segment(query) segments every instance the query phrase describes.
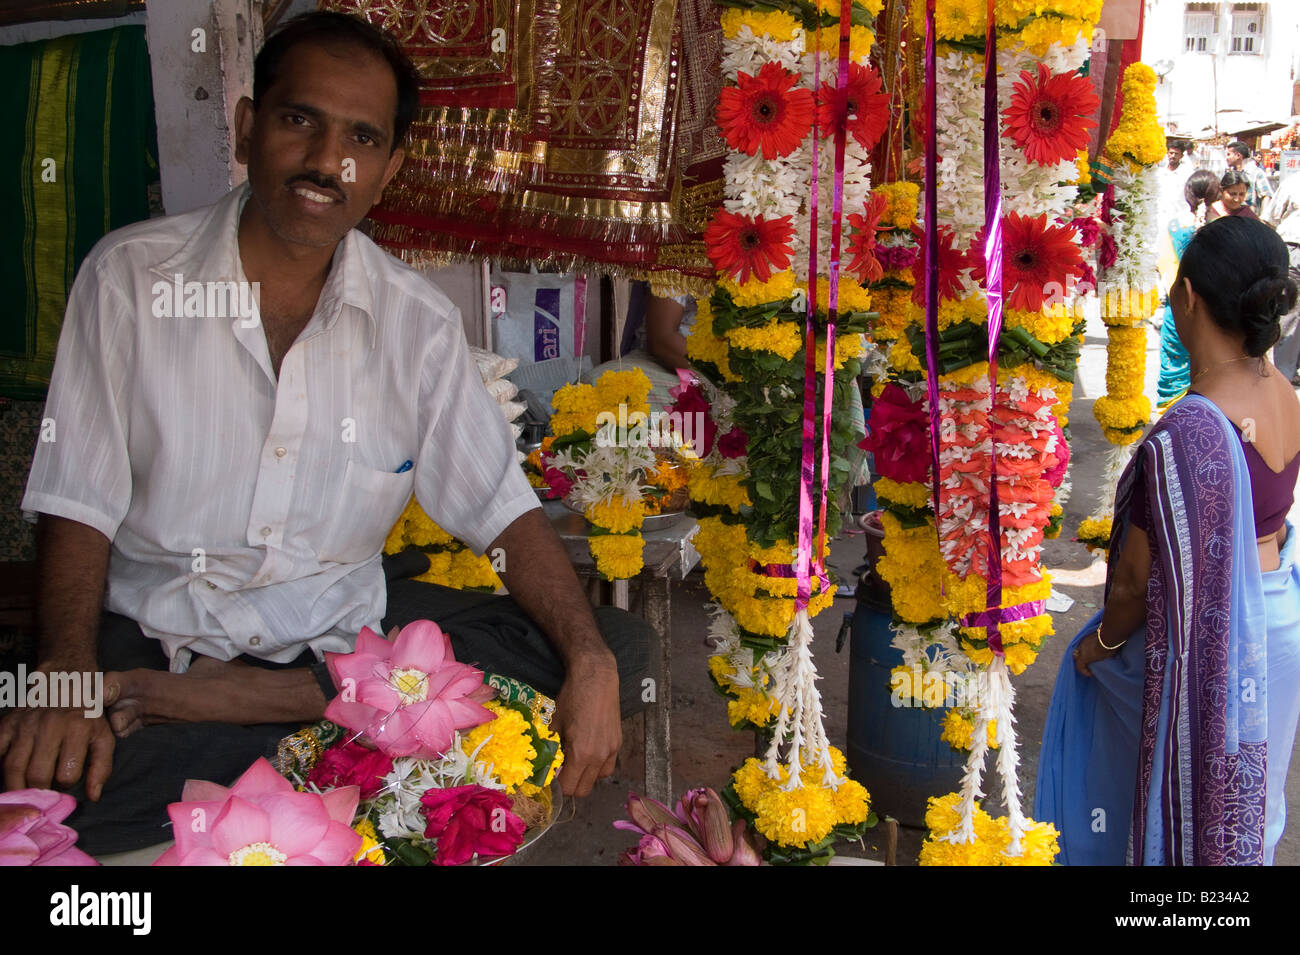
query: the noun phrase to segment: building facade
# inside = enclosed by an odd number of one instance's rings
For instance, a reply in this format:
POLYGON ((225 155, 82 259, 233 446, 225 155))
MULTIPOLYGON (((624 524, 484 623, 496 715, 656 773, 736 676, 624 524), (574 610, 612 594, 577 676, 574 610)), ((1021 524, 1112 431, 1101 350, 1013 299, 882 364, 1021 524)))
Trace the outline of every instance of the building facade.
POLYGON ((1147 0, 1143 38, 1142 61, 1152 66, 1160 77, 1156 93, 1158 111, 1170 134, 1194 138, 1248 134, 1273 124, 1287 124, 1293 113, 1300 48, 1300 0, 1273 0, 1269 2, 1186 2, 1182 0, 1147 0))

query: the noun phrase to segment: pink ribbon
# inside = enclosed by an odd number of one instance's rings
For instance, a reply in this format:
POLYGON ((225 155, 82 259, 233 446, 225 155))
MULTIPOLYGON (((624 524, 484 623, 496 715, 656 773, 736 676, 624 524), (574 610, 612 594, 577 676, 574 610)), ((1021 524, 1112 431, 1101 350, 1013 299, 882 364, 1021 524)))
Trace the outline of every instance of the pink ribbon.
POLYGON ((939 337, 937 320, 939 279, 939 241, 937 215, 937 71, 935 13, 935 0, 926 0, 925 41, 924 57, 925 69, 924 93, 927 121, 924 164, 925 180, 924 194, 925 270, 925 349, 932 463, 932 499, 937 535, 940 521, 939 487, 941 474, 939 452, 940 420, 937 353, 939 337))

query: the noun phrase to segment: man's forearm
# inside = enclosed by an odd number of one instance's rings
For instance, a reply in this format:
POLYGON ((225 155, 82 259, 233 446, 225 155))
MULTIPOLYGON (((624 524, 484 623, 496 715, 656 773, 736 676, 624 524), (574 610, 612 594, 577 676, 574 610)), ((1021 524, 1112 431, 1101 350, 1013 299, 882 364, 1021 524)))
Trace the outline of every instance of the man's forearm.
POLYGON ((97 670, 97 644, 111 543, 102 533, 85 524, 41 513, 37 529, 37 579, 40 632, 38 663, 46 669, 97 670))
POLYGON ((591 608, 560 540, 542 511, 537 509, 520 516, 493 542, 493 548, 502 548, 506 557, 503 576, 511 595, 547 635, 568 670, 581 661, 613 665, 613 656, 600 635, 591 608))

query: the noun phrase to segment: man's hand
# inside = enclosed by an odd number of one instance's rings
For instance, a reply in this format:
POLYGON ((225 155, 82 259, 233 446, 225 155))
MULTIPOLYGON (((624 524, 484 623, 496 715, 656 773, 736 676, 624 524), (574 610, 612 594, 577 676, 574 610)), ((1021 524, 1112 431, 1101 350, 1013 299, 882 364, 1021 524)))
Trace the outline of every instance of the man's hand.
POLYGON ((588 796, 596 781, 613 773, 622 740, 617 671, 612 655, 606 653, 605 658, 586 659, 572 663, 556 703, 556 726, 566 759, 558 775, 564 795, 588 796))
MULTIPOLYGON (((77 783, 85 771, 85 792, 90 801, 98 801, 111 771, 115 740, 106 716, 86 717, 82 708, 49 708, 18 708, 0 720, 0 754, 4 755, 3 765, 5 788, 9 790, 28 788, 50 788, 54 782, 65 788, 77 783)), ((114 700, 118 691, 117 686, 106 680, 105 687, 106 704, 114 700)))

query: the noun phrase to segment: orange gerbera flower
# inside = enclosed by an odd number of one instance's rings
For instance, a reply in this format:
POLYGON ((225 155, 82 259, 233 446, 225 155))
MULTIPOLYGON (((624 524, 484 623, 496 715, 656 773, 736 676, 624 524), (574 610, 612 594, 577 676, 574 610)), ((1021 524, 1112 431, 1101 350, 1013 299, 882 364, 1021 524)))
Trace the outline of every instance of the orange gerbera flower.
POLYGON ((773 272, 788 269, 793 251, 789 243, 795 233, 789 215, 772 220, 735 214, 720 208, 703 234, 707 253, 717 272, 732 276, 739 283, 747 282, 751 274, 764 282, 769 280, 773 272))
POLYGON ((1074 71, 1052 75, 1044 64, 1039 63, 1037 79, 1027 70, 1022 72, 1014 87, 1010 105, 1002 114, 1007 127, 1003 135, 1013 139, 1031 162, 1046 166, 1077 157, 1079 150, 1087 148, 1089 141, 1089 131, 1098 125, 1091 117, 1101 101, 1093 91, 1092 80, 1080 76, 1074 71))
POLYGON ((755 76, 739 72, 736 86, 722 88, 717 109, 717 122, 729 147, 753 156, 760 151, 765 160, 790 154, 800 145, 812 126, 814 103, 812 91, 801 88, 794 88, 800 77, 774 61, 767 61, 755 76))
MULTIPOLYGON (((847 91, 846 129, 864 149, 871 149, 885 132, 890 116, 888 93, 882 92, 882 80, 874 68, 850 62, 847 91)), ((820 135, 824 137, 833 135, 836 125, 836 84, 833 80, 822 84, 818 95, 817 118, 820 135)))

